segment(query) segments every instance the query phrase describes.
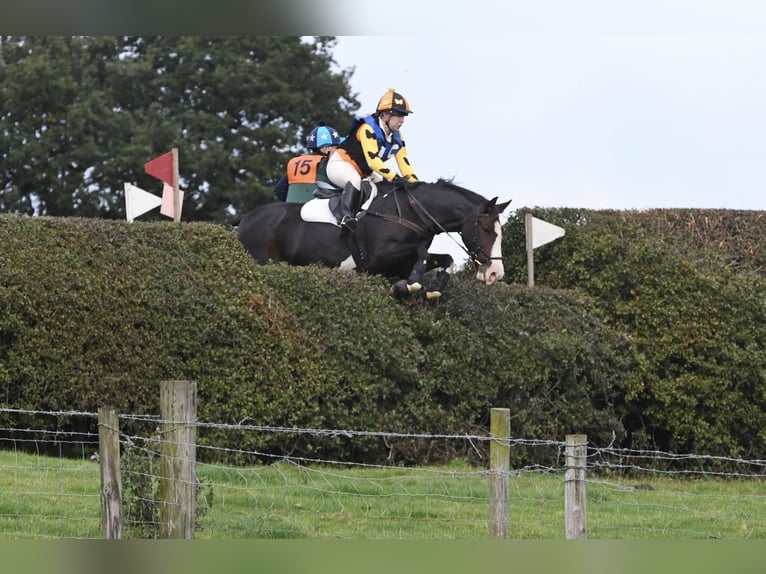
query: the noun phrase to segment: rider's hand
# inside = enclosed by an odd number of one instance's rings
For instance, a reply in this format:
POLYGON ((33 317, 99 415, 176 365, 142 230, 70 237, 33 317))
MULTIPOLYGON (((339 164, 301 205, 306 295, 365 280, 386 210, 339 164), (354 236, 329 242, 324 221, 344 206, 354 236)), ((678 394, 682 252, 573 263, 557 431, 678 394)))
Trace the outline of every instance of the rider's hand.
POLYGON ((401 187, 404 188, 409 184, 409 180, 399 175, 395 175, 392 181, 397 187, 401 187))

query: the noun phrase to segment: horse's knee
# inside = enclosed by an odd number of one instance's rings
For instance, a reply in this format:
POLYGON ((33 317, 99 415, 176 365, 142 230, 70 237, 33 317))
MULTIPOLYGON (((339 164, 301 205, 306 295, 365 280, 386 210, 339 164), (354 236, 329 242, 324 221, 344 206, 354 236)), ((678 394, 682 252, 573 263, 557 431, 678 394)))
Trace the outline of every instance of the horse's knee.
POLYGON ((393 295, 396 299, 402 299, 406 297, 410 294, 406 280, 401 280, 392 285, 391 291, 393 295))
POLYGON ((421 291, 422 287, 421 283, 418 282, 410 283, 403 279, 396 282, 391 288, 394 298, 401 299, 421 291))

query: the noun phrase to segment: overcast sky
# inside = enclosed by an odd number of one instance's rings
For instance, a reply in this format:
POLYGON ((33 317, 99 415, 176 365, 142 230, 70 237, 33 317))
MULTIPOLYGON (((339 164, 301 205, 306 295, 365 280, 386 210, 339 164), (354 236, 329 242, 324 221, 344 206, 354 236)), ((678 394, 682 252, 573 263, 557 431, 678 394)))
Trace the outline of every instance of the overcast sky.
MULTIPOLYGON (((567 27, 567 13, 545 22, 538 14, 526 15, 533 24, 526 33, 479 35, 471 23, 466 34, 388 36, 340 36, 334 54, 341 68, 355 68, 351 82, 365 113, 373 111, 381 95, 391 86, 405 95, 414 111, 402 128, 412 164, 422 181, 454 176, 455 182, 486 196, 513 200, 509 210, 530 206, 605 209, 693 208, 766 209, 766 34, 766 3, 732 1, 724 19, 711 8, 719 3, 702 1, 665 4, 673 19, 636 22, 637 14, 612 10, 612 21, 592 21, 580 12, 576 17, 582 25, 567 27), (682 5, 710 8, 704 14, 692 8, 682 26, 682 5)), ((448 251, 462 261, 462 251, 447 238, 439 236, 431 250, 448 251)), ((445 25, 452 30, 454 18, 445 25)))

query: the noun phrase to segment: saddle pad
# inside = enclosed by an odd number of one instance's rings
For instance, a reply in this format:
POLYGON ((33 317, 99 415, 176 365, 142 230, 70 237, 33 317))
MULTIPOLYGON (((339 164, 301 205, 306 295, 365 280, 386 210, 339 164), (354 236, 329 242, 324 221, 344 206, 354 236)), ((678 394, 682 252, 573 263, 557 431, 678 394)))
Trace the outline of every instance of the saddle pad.
POLYGON ((332 213, 329 204, 331 199, 319 199, 315 198, 303 204, 300 213, 303 220, 307 222, 312 222, 329 223, 337 226, 337 222, 336 218, 332 213))
MULTIPOLYGON (((328 199, 316 198, 310 200, 303 204, 300 213, 303 220, 307 222, 312 222, 329 223, 338 226, 338 221, 332 210, 330 203, 332 201, 340 202, 340 195, 328 199)), ((373 187, 371 195, 361 206, 361 210, 365 212, 377 194, 377 189, 373 187)))

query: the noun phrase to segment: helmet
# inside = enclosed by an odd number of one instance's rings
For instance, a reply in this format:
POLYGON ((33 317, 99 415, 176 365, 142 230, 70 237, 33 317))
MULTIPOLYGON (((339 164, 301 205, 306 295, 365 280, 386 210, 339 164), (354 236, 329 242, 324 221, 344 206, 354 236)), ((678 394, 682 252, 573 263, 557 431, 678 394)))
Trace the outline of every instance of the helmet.
POLYGON ((405 97, 396 92, 394 88, 390 88, 380 99, 377 107, 376 112, 392 112, 392 113, 405 116, 414 112, 409 108, 409 104, 405 97))
POLYGON ((337 146, 345 139, 340 137, 338 131, 329 126, 326 126, 324 122, 319 122, 311 131, 307 137, 306 141, 308 150, 316 151, 325 146, 337 146))

